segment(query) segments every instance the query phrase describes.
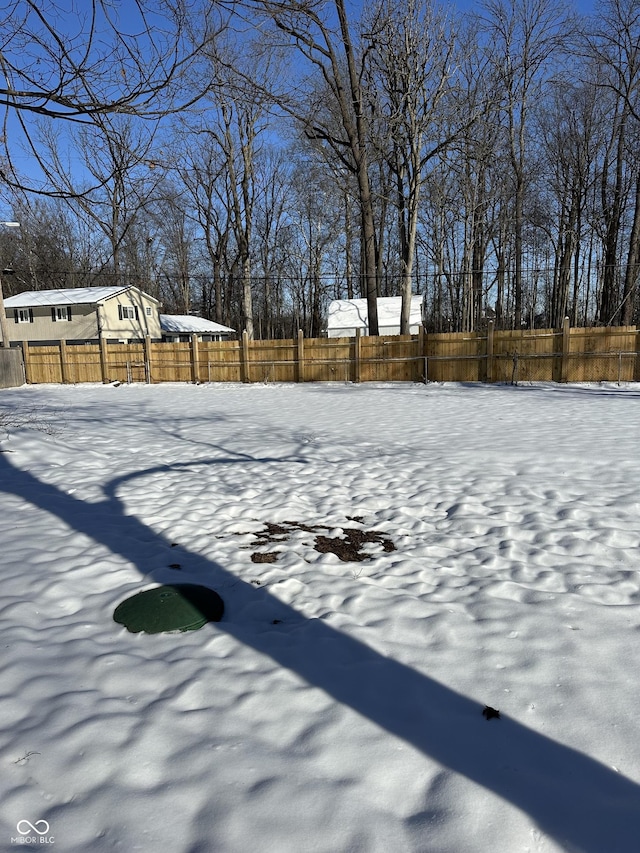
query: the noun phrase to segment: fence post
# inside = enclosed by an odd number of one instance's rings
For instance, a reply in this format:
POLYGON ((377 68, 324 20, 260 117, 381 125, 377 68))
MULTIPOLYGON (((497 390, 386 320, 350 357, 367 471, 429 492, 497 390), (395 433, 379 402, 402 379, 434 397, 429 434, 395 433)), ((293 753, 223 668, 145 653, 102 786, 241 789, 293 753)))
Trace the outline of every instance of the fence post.
POLYGON ((240 356, 241 354, 241 382, 247 383, 250 381, 249 376, 249 339, 247 330, 245 329, 242 334, 241 347, 240 356))
POLYGON ((495 324, 493 318, 488 321, 486 345, 486 383, 494 383, 494 328, 495 324))
POLYGON ((569 370, 570 333, 570 322, 569 317, 565 317, 563 321, 562 334, 562 351, 560 375, 560 382, 565 384, 568 380, 569 370))
POLYGON ((418 339, 417 343, 418 349, 417 351, 418 355, 417 357, 421 359, 421 365, 419 369, 419 372, 424 383, 427 384, 426 369, 426 362, 424 358, 425 350, 425 333, 424 326, 421 324, 418 329, 418 339))
POLYGON ((299 329, 297 335, 297 348, 296 352, 297 364, 297 372, 296 381, 300 383, 305 381, 304 344, 304 337, 303 330, 299 329))
POLYGON ((192 380, 194 384, 198 384, 200 380, 199 348, 197 334, 193 333, 191 336, 191 366, 192 380))
POLYGON ((26 340, 21 342, 23 357, 23 361, 25 373, 25 380, 27 384, 32 384, 32 376, 29 344, 26 340))
POLYGON ((361 379, 361 329, 355 329, 354 352, 354 383, 360 383, 361 379))
POLYGON ((145 335, 144 342, 145 368, 146 382, 151 385, 152 382, 151 354, 151 340, 149 335, 145 335))
POLYGON ((59 342, 60 364, 62 381, 65 385, 69 383, 68 368, 68 355, 67 351, 66 340, 62 339, 59 342))
POLYGON ((103 384, 109 384, 109 379, 108 362, 109 360, 107 344, 105 337, 100 336, 99 340, 100 354, 100 360, 102 380, 103 384))

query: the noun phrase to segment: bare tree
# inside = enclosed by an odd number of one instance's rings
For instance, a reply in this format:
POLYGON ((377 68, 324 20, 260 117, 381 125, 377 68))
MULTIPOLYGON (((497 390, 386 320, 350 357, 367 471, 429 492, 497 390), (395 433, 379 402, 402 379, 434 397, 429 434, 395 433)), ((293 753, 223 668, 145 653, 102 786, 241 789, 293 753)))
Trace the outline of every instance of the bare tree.
POLYGON ((553 234, 555 258, 553 282, 546 314, 551 326, 560 329, 565 316, 569 316, 573 326, 578 324, 581 246, 588 201, 595 183, 597 149, 602 140, 602 118, 606 111, 599 96, 599 88, 592 82, 583 83, 558 81, 553 85, 549 98, 540 106, 539 121, 541 136, 540 154, 544 164, 545 185, 549 196, 549 233, 553 234))
POLYGON ((129 232, 140 212, 149 202, 162 179, 162 170, 156 167, 153 152, 156 124, 143 122, 133 116, 105 115, 95 117, 93 125, 80 127, 72 136, 76 154, 84 167, 81 177, 65 157, 60 135, 48 127, 43 129, 41 162, 46 162, 49 182, 73 210, 93 223, 104 236, 108 249, 103 260, 103 269, 108 269, 113 285, 124 285, 126 277, 123 249, 129 232))
POLYGON ((514 218, 513 225, 515 261, 514 292, 514 327, 520 328, 523 317, 523 260, 525 211, 524 207, 527 184, 529 114, 534 99, 549 75, 552 63, 557 61, 555 54, 561 52, 570 31, 570 21, 563 7, 552 0, 484 0, 481 22, 492 45, 496 79, 503 92, 503 108, 508 134, 508 145, 513 185, 514 218))
POLYGON ((378 283, 375 212, 370 169, 369 123, 366 113, 366 99, 363 87, 363 68, 370 41, 363 33, 356 36, 344 0, 333 0, 329 4, 316 0, 299 0, 293 3, 270 0, 245 0, 243 5, 250 11, 264 15, 287 40, 286 47, 297 51, 301 60, 307 61, 317 76, 305 80, 305 71, 301 71, 300 85, 272 94, 279 107, 301 124, 310 139, 319 141, 329 149, 344 168, 351 172, 357 180, 362 252, 364 289, 368 306, 369 334, 378 335, 377 295, 378 283))
POLYGON ((467 112, 464 119, 450 115, 445 119, 444 101, 450 92, 451 79, 456 72, 454 55, 455 34, 443 13, 435 10, 430 0, 411 0, 400 5, 394 0, 382 0, 372 13, 371 30, 373 35, 371 56, 372 76, 368 96, 376 102, 371 112, 379 114, 378 133, 373 134, 386 149, 382 151, 392 175, 395 190, 393 194, 398 220, 402 304, 400 328, 401 334, 409 334, 409 325, 420 195, 425 169, 430 160, 446 148, 463 128, 467 128, 474 118, 467 112))
POLYGON ((219 175, 214 184, 219 200, 226 204, 228 224, 235 243, 236 255, 232 262, 231 276, 240 280, 243 327, 251 339, 254 335, 252 280, 252 254, 256 193, 258 189, 256 178, 256 161, 260 145, 260 138, 267 126, 267 92, 270 87, 271 66, 268 61, 259 62, 256 51, 243 42, 228 39, 212 47, 207 56, 210 83, 208 113, 197 125, 191 124, 190 130, 200 135, 206 148, 217 151, 215 156, 221 167, 219 175), (255 81, 247 85, 247 80, 255 81))
MULTIPOLYGON (((2 144, 4 152, 0 166, 0 182, 17 190, 56 195, 61 192, 52 186, 34 134, 33 118, 52 123, 94 125, 110 114, 163 115, 198 99, 203 90, 190 81, 190 89, 184 88, 185 75, 193 70, 202 46, 212 40, 216 7, 212 4, 201 18, 202 26, 191 29, 190 16, 197 14, 196 0, 164 0, 163 5, 148 6, 145 0, 135 0, 128 4, 126 27, 109 0, 92 0, 75 25, 62 3, 51 0, 45 4, 37 0, 10 0, 4 5, 0 31, 0 108, 4 109, 2 144), (31 175, 26 177, 16 166, 13 157, 17 136, 21 136, 31 162, 31 175), (200 35, 194 44, 192 33, 199 30, 200 35)), ((0 286, 0 316, 4 316, 4 305, 0 286)))
POLYGON ((627 325, 631 323, 634 311, 634 297, 640 272, 640 172, 634 177, 632 226, 630 231, 622 296, 620 300, 617 277, 618 257, 618 240, 622 217, 625 149, 629 144, 627 137, 631 136, 635 148, 640 127, 640 10, 635 0, 603 0, 585 35, 588 54, 595 60, 600 71, 598 85, 615 93, 618 108, 616 118, 617 139, 615 159, 615 179, 611 201, 606 205, 609 212, 604 264, 605 272, 602 291, 601 320, 606 323, 617 321, 627 325))
POLYGON ((615 320, 620 308, 619 282, 619 247, 623 217, 629 191, 628 177, 626 172, 625 161, 629 116, 628 107, 617 96, 609 117, 610 134, 601 161, 599 180, 602 224, 602 279, 598 303, 598 321, 610 326, 615 320))
POLYGON ((329 281, 333 279, 330 256, 335 254, 338 235, 342 225, 336 206, 341 200, 339 192, 322 164, 301 155, 297 160, 290 196, 291 225, 289 230, 291 259, 295 266, 295 277, 291 287, 295 314, 299 319, 299 326, 307 336, 319 336, 322 328, 328 302, 329 281))
POLYGON ((260 270, 262 285, 259 295, 259 309, 262 319, 262 327, 266 337, 271 338, 284 333, 284 293, 290 270, 289 264, 291 255, 289 250, 292 227, 291 206, 291 195, 295 180, 293 176, 291 149, 281 149, 269 146, 264 150, 257 179, 259 186, 255 225, 256 241, 256 258, 260 270))
POLYGON ((186 315, 191 313, 192 305, 192 280, 195 266, 194 249, 195 244, 192 211, 187 194, 179 187, 164 180, 162 187, 162 191, 152 207, 157 232, 157 242, 162 252, 162 257, 158 259, 158 294, 170 311, 186 315))
POLYGON ((203 46, 209 43, 222 26, 213 3, 206 12, 197 0, 166 0, 161 4, 150 4, 142 0, 135 0, 127 5, 126 19, 119 14, 116 6, 106 0, 91 0, 77 16, 70 15, 61 0, 9 0, 4 7, 0 25, 1 53, 0 108, 4 108, 4 165, 0 177, 7 184, 32 191, 57 194, 61 190, 49 186, 46 164, 41 161, 39 144, 34 134, 34 118, 53 123, 92 125, 111 114, 157 117, 182 108, 198 99, 203 91, 196 76, 196 64, 203 46), (40 167, 41 177, 21 175, 12 158, 19 135, 34 164, 40 167), (195 42, 192 32, 200 32, 195 42))
POLYGON ((12 271, 6 278, 8 295, 27 290, 52 289, 84 285, 89 283, 92 250, 95 245, 89 233, 82 228, 73 211, 60 199, 41 198, 27 202, 19 197, 13 204, 14 215, 20 223, 19 235, 9 233, 9 229, 0 230, 0 243, 2 250, 0 269, 12 271), (9 254, 4 249, 11 249, 9 254))
POLYGON ((225 162, 218 146, 209 134, 191 134, 188 130, 176 136, 175 147, 176 171, 179 179, 189 194, 194 215, 201 229, 206 250, 208 272, 201 275, 200 305, 204 317, 226 324, 230 322, 229 311, 230 295, 226 291, 229 245, 232 239, 229 218, 229 207, 225 189, 225 162))

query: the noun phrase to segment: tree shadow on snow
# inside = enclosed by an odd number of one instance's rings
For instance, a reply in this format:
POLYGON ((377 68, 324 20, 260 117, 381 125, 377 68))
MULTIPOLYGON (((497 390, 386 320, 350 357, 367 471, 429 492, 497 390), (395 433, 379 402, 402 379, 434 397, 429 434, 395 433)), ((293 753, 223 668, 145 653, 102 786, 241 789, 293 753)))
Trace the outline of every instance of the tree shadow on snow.
MULTIPOLYGON (((640 786, 589 757, 529 729, 512 719, 486 722, 481 713, 482 706, 409 667, 384 656, 320 620, 306 618, 267 592, 244 582, 213 561, 181 549, 180 557, 185 569, 179 580, 205 584, 222 593, 226 609, 224 619, 209 630, 223 631, 271 659, 434 760, 487 789, 524 812, 565 849, 587 853, 623 853, 636 848, 640 834, 640 786), (250 622, 250 613, 261 615, 250 622)), ((137 566, 141 576, 167 583, 166 573, 148 569, 140 560, 140 540, 169 549, 172 543, 127 513, 115 492, 122 482, 151 474, 151 468, 112 482, 104 502, 86 503, 11 465, 5 455, 0 453, 0 490, 17 496, 62 520, 65 524, 137 566)), ((246 457, 231 457, 192 461, 191 465, 242 464, 246 457)), ((305 463, 301 458, 289 457, 251 461, 305 463)), ((171 470, 180 466, 165 465, 157 470, 171 470)))

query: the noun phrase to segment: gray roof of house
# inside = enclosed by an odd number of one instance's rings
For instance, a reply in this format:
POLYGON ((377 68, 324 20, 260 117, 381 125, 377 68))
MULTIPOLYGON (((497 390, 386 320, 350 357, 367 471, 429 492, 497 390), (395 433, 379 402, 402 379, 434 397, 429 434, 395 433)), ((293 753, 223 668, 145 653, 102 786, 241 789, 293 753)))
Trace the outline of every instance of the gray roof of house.
MULTIPOLYGON (((21 308, 45 306, 77 305, 82 304, 96 304, 101 303, 117 295, 136 288, 110 286, 112 287, 96 287, 61 289, 28 291, 9 297, 4 300, 6 308, 21 308)), ((156 300, 147 294, 145 294, 148 298, 156 300)))

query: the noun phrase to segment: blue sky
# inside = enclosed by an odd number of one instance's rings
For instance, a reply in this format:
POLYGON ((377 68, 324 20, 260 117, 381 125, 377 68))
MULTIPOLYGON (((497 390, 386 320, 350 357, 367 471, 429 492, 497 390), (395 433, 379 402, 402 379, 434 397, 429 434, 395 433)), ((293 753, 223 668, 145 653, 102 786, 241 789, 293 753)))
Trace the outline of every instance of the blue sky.
MULTIPOLYGON (((131 14, 131 5, 125 0, 114 0, 112 7, 115 16, 119 17, 125 28, 135 29, 135 20, 136 16, 131 14)), ((16 144, 12 144, 12 157, 17 167, 26 173, 33 171, 32 163, 34 158, 16 144)), ((574 0, 575 8, 582 14, 593 13, 597 0, 574 0)), ((467 10, 477 7, 478 3, 473 0, 456 0, 456 2, 445 3, 444 6, 452 9, 467 10)), ((19 136, 17 122, 10 118, 8 124, 9 132, 16 141, 19 136)), ((90 7, 88 0, 79 0, 78 5, 81 11, 86 8, 88 15, 90 7)), ((77 31, 80 25, 77 14, 70 25, 70 29, 77 31)), ((355 0, 352 5, 354 13, 360 4, 359 0, 355 0)), ((72 151, 69 155, 73 166, 74 155, 72 151)), ((2 205, 2 199, 0 194, 0 208, 2 205)), ((68 0, 62 0, 66 6, 68 0)))

